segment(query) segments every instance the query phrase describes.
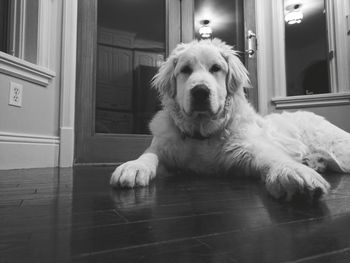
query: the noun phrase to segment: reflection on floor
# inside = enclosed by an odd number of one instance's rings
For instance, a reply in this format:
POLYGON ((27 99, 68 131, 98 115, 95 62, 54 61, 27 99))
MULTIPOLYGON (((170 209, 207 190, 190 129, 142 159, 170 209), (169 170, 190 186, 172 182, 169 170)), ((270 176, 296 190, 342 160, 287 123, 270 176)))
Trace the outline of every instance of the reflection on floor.
POLYGON ((286 261, 303 262, 350 262, 350 176, 326 175, 327 179, 332 183, 333 191, 317 204, 301 202, 290 204, 278 202, 269 197, 259 181, 223 178, 202 178, 191 176, 164 176, 147 188, 131 190, 114 190, 109 187, 108 182, 112 168, 85 167, 72 169, 43 169, 0 171, 0 262, 153 262, 282 262, 286 261))

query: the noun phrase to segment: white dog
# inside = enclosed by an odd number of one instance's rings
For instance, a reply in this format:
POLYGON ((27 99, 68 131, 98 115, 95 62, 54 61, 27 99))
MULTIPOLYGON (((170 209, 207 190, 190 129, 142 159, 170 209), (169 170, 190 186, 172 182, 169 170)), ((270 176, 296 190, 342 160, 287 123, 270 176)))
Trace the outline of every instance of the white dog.
POLYGON ((157 113, 150 125, 153 136, 152 144, 138 159, 127 162, 117 167, 111 178, 111 185, 124 187, 147 186, 156 175, 157 168, 159 163, 171 168, 194 171, 200 174, 234 173, 257 174, 262 178, 269 193, 276 198, 285 198, 289 201, 296 193, 303 193, 316 198, 327 192, 330 186, 317 171, 321 172, 327 169, 338 172, 350 173, 350 134, 333 125, 320 116, 307 112, 272 114, 265 117, 258 115, 246 99, 243 88, 249 84, 247 71, 231 47, 217 39, 212 40, 194 41, 188 44, 180 44, 161 67, 153 80, 154 87, 159 91, 164 109, 157 113))

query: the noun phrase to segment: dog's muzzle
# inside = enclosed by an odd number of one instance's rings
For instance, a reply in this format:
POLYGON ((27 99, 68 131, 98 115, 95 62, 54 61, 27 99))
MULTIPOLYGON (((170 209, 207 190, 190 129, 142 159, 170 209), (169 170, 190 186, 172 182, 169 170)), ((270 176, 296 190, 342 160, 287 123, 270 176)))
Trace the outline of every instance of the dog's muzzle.
POLYGON ((191 96, 191 110, 194 112, 206 112, 211 111, 210 100, 210 92, 209 88, 205 85, 204 84, 200 84, 193 87, 190 92, 191 96))

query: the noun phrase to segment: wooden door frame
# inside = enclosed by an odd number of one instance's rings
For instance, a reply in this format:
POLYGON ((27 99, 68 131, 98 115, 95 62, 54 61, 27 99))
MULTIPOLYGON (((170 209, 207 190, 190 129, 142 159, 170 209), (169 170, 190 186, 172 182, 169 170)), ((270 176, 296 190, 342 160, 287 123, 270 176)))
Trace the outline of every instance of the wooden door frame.
MULTIPOLYGON (((258 85, 257 61, 258 51, 257 49, 254 57, 249 58, 246 53, 245 65, 248 70, 251 84, 251 88, 249 88, 247 92, 248 98, 251 103, 257 111, 259 110, 258 85)), ((245 50, 248 50, 248 30, 253 31, 256 35, 256 0, 244 0, 244 6, 243 8, 244 12, 245 44, 245 50)), ((258 47, 258 44, 255 46, 258 47)))
MULTIPOLYGON (((76 97, 75 124, 75 156, 74 161, 75 165, 96 163, 101 164, 116 164, 135 158, 147 148, 153 138, 149 135, 106 134, 101 134, 95 133, 95 105, 96 83, 96 67, 97 45, 97 8, 98 0, 85 0, 83 1, 78 1, 77 45, 76 97)), ((180 15, 180 1, 166 0, 166 53, 173 49, 180 41, 180 32, 181 28, 180 15)))

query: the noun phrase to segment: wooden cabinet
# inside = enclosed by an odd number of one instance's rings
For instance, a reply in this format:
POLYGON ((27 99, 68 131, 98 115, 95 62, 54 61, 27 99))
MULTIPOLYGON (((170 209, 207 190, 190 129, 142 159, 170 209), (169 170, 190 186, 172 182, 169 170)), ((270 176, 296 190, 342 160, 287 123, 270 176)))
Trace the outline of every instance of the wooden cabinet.
POLYGON ((162 54, 149 52, 139 51, 135 51, 134 54, 134 68, 137 69, 137 67, 141 65, 144 66, 154 67, 158 68, 160 66, 164 59, 164 55, 162 54))
POLYGON ((133 127, 133 114, 131 113, 114 111, 108 110, 98 109, 96 112, 96 118, 100 121, 96 122, 96 126, 95 128, 97 133, 117 133, 128 134, 129 132, 133 127))
POLYGON ((132 98, 133 76, 133 56, 132 51, 108 46, 98 45, 97 54, 98 59, 97 68, 96 107, 111 110, 132 110, 132 98))
POLYGON ((149 41, 135 39, 135 34, 132 33, 100 28, 98 33, 97 56, 97 72, 96 95, 96 132, 103 133, 149 133, 148 128, 148 123, 155 111, 159 110, 159 103, 156 92, 151 89, 150 82, 164 58, 164 46, 160 43, 149 41))

